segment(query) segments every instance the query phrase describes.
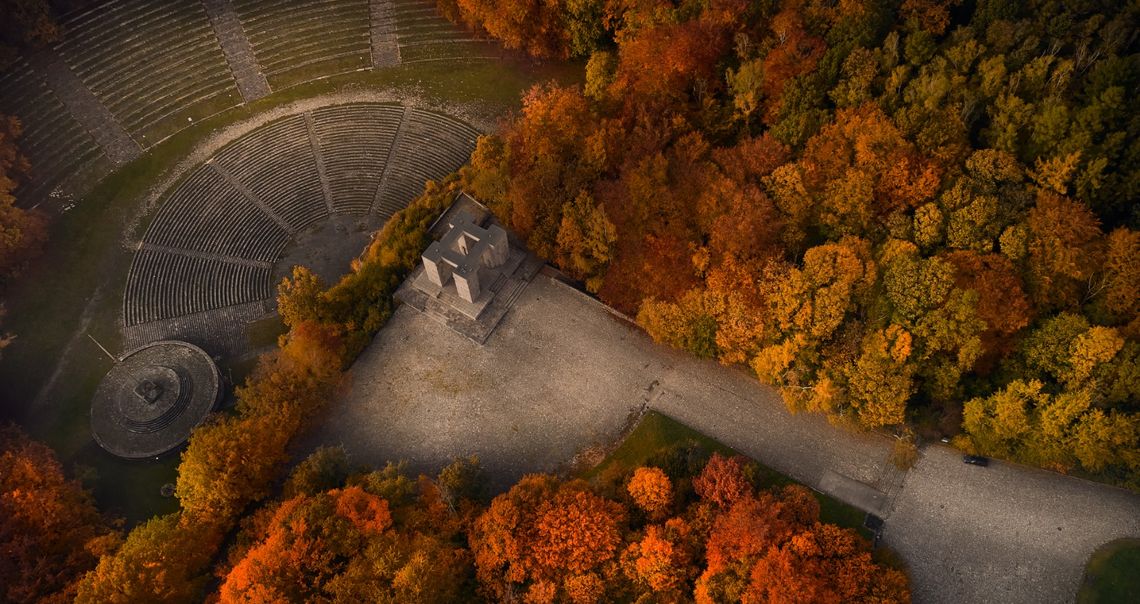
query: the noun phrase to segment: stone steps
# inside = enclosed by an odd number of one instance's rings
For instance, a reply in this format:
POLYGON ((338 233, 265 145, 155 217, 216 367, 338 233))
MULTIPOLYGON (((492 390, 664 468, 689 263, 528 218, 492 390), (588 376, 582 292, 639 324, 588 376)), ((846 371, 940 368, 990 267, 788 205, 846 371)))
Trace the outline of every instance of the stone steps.
POLYGON ((325 76, 371 67, 372 59, 370 8, 368 0, 328 0, 321 2, 295 2, 291 0, 233 0, 233 5, 257 60, 273 88, 287 87, 310 79, 312 70, 320 71, 325 76))
POLYGON ((328 212, 304 116, 296 115, 279 120, 259 129, 224 147, 215 157, 215 161, 290 225, 295 231, 327 216, 328 212))
POLYGON ((229 0, 203 0, 203 4, 243 99, 248 102, 267 96, 271 92, 267 81, 254 55, 252 47, 229 0))
POLYGON ((109 171, 111 163, 102 149, 88 132, 72 115, 25 60, 20 60, 7 68, 0 80, 0 113, 19 118, 23 132, 17 141, 21 151, 31 163, 31 177, 21 181, 15 193, 18 205, 25 208, 49 203, 52 209, 60 210, 72 195, 80 195, 105 172, 109 171))
POLYGON ((111 0, 95 8, 67 15, 62 19, 63 39, 55 48, 83 85, 101 101, 127 131, 138 138, 147 133, 161 139, 160 133, 183 127, 187 116, 202 115, 198 105, 216 104, 217 97, 238 96, 237 86, 203 5, 198 0, 167 0, 160 2, 145 0, 111 0))
POLYGON ((268 299, 273 296, 271 269, 152 250, 143 249, 136 252, 129 271, 125 295, 124 324, 128 326, 268 299))

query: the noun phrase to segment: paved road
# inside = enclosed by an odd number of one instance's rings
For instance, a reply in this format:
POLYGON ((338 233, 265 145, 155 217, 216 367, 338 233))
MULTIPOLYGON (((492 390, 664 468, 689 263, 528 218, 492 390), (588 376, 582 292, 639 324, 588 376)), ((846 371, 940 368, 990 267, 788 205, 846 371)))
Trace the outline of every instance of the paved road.
MULTIPOLYGON (((910 566, 915 603, 999 602, 1032 604, 1073 602, 1088 557, 1099 546, 1118 537, 1140 536, 1140 496, 1116 488, 1017 465, 995 462, 985 468, 962 464, 961 454, 945 446, 926 447, 918 464, 898 480, 888 468, 889 440, 840 432, 813 416, 790 416, 783 412, 773 393, 758 385, 739 384, 737 372, 708 363, 680 359, 660 383, 667 393, 653 405, 658 409, 817 489, 831 472, 865 481, 871 488, 885 492, 884 504, 876 511, 885 518, 884 543, 898 551, 910 566), (719 397, 709 391, 727 386, 719 397)), ((832 493, 856 504, 853 493, 832 493)))
POLYGON ((1087 559, 1097 547, 1115 538, 1140 535, 1140 497, 1123 490, 1022 466, 996 462, 985 468, 964 465, 960 454, 946 447, 927 448, 920 463, 908 473, 904 490, 888 520, 884 540, 907 559, 925 602, 997 601, 1002 602, 1073 602, 1087 559))
POLYGON ((345 444, 356 459, 375 464, 397 456, 411 460, 413 469, 432 471, 453 456, 477 452, 503 485, 530 471, 550 471, 582 445, 612 437, 632 408, 645 403, 805 483, 872 510, 887 519, 884 538, 909 564, 916 603, 1022 602, 1036 604, 1072 602, 1087 557, 1097 546, 1119 537, 1140 535, 1140 497, 1117 489, 1028 468, 999 463, 984 468, 962 465, 960 455, 940 446, 927 448, 916 467, 904 474, 889 465, 890 439, 838 430, 817 414, 790 415, 776 393, 742 372, 653 344, 642 332, 612 317, 603 306, 544 276, 538 276, 482 348, 408 307, 402 307, 352 369, 353 383, 348 396, 332 405, 330 420, 315 434, 320 442, 345 444))

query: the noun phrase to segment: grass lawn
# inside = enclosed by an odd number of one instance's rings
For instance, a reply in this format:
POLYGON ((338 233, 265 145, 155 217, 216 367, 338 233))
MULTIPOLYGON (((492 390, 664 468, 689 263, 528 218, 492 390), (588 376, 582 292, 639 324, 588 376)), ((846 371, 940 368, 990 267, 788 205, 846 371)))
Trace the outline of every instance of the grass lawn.
POLYGON ((288 329, 278 315, 274 315, 250 323, 247 327, 247 334, 250 344, 253 349, 257 349, 275 346, 280 336, 286 333, 288 329))
MULTIPOLYGON (((67 470, 83 478, 94 491, 101 508, 121 514, 131 524, 174 508, 173 500, 157 497, 160 486, 174 480, 178 456, 173 455, 159 462, 124 463, 100 451, 91 439, 88 419, 90 396, 112 362, 88 336, 117 354, 120 350, 119 324, 126 274, 134 252, 122 243, 140 237, 149 217, 134 232, 123 235, 146 193, 202 141, 219 130, 294 101, 337 92, 403 89, 436 104, 474 103, 487 115, 505 115, 519 107, 522 93, 532 85, 546 81, 581 82, 581 64, 537 64, 509 59, 499 62, 443 62, 345 74, 287 88, 255 102, 236 107, 201 120, 151 147, 144 155, 106 177, 70 211, 54 220, 47 251, 2 292, 8 312, 2 328, 18 336, 0 360, 0 417, 11 417, 23 425, 34 437, 53 446, 67 470), (40 392, 46 393, 39 405, 32 404, 40 392)), ((230 366, 223 362, 222 373, 242 377, 253 365, 247 359, 230 366)), ((259 340, 271 340, 276 327, 267 322, 253 334, 259 340)))
MULTIPOLYGON (((581 477, 587 479, 603 475, 616 469, 620 471, 630 471, 645 464, 670 446, 688 442, 694 442, 709 453, 717 452, 723 455, 735 455, 739 453, 727 446, 661 413, 649 411, 641 419, 637 425, 616 449, 611 452, 600 464, 581 473, 581 477)), ((858 530, 865 538, 871 538, 871 533, 862 526, 865 514, 859 509, 824 494, 813 491, 821 506, 821 521, 858 530)), ((792 479, 751 459, 757 471, 754 476, 759 489, 797 483, 792 479)))
POLYGON ((1140 539, 1121 539, 1109 543, 1101 548, 1092 555, 1087 565, 1084 580, 1077 597, 1078 604, 1128 604, 1140 602, 1140 539))

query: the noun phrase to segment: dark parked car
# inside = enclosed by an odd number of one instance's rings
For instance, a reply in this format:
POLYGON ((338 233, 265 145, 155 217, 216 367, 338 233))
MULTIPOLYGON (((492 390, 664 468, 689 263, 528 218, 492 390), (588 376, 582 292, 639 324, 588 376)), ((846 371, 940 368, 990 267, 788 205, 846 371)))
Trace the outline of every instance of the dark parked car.
POLYGON ((984 467, 989 465, 989 459, 983 456, 969 455, 963 455, 963 462, 967 464, 980 466, 984 467))

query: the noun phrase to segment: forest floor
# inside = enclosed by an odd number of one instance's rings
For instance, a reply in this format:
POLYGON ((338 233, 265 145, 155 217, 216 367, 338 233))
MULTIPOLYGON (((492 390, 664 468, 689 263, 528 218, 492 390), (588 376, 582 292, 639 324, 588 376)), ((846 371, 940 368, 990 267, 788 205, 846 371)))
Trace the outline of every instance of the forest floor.
POLYGON ((434 472, 457 456, 477 454, 501 491, 526 473, 562 470, 582 451, 617 440, 630 415, 647 408, 662 413, 803 484, 845 500, 852 491, 831 489, 838 483, 882 496, 846 501, 885 518, 884 543, 900 554, 909 567, 916 603, 966 602, 1057 603, 1074 601, 1087 558, 1100 545, 1117 538, 1140 535, 1140 496, 1106 485, 1001 462, 982 468, 962 464, 960 453, 943 446, 925 447, 916 466, 904 474, 890 465, 891 441, 885 436, 839 430, 817 414, 790 415, 777 393, 741 371, 654 344, 644 333, 591 298, 544 275, 538 275, 482 348, 408 306, 401 307, 351 369, 348 393, 330 405, 326 420, 304 444, 344 445, 354 461, 374 465, 406 459, 412 472, 434 472))

